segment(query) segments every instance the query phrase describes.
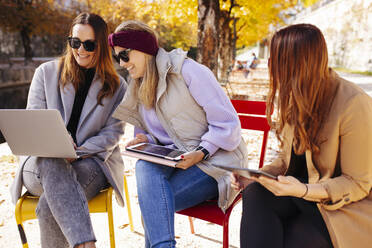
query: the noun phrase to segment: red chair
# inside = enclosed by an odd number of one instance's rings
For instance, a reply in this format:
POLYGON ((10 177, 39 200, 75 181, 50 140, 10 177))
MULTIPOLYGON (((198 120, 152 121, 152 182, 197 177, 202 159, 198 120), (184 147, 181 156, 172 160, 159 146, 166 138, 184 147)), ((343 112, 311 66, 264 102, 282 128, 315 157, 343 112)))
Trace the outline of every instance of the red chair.
MULTIPOLYGON (((251 130, 264 131, 260 157, 259 168, 263 166, 268 135, 270 128, 266 118, 266 103, 261 101, 231 100, 233 105, 237 112, 240 119, 242 129, 247 129, 251 130)), ((193 218, 196 218, 223 226, 223 248, 229 248, 229 217, 234 207, 241 199, 241 193, 235 199, 230 207, 229 207, 224 214, 217 204, 217 200, 212 200, 204 202, 196 206, 176 212, 179 214, 189 216, 189 218, 191 233, 194 234, 193 218)))

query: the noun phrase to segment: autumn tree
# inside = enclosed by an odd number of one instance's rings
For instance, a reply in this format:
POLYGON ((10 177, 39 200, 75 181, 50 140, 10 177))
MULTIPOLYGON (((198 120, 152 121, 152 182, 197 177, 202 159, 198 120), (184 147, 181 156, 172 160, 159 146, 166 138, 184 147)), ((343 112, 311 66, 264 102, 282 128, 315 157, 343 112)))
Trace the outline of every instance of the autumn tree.
POLYGON ((219 78, 226 81, 228 77, 228 69, 232 64, 236 53, 235 50, 238 47, 248 46, 268 36, 270 31, 270 27, 283 24, 285 16, 284 10, 294 6, 297 2, 296 0, 267 0, 263 1, 249 0, 221 0, 219 45, 217 48, 219 51, 219 78))
POLYGON ((269 26, 276 25, 282 23, 285 16, 283 11, 296 4, 298 0, 267 0, 263 1, 249 0, 221 0, 217 1, 207 0, 198 0, 198 57, 198 61, 210 67, 215 74, 222 81, 227 80, 228 76, 228 70, 232 65, 235 54, 236 47, 246 46, 264 38, 269 34, 269 26), (218 65, 218 75, 217 73, 217 63, 218 65))
POLYGON ((178 47, 188 50, 192 46, 196 46, 197 22, 197 7, 196 0, 185 0, 181 1, 167 0, 148 1, 138 0, 123 0, 119 1, 113 0, 80 0, 81 3, 85 3, 87 8, 89 3, 89 8, 86 10, 99 14, 108 22, 111 33, 117 25, 126 20, 139 20, 145 22, 157 32, 159 36, 159 44, 167 50, 178 47))
POLYGON ((88 6, 90 11, 100 14, 109 24, 112 29, 125 20, 133 19, 142 20, 156 30, 159 35, 160 45, 168 50, 175 47, 180 47, 188 51, 191 46, 198 46, 197 61, 206 65, 217 75, 217 69, 222 80, 226 79, 228 69, 234 59, 236 47, 248 46, 268 36, 270 27, 282 23, 285 16, 283 11, 297 3, 297 0, 267 0, 263 1, 249 0, 160 0, 153 1, 133 0, 123 0, 119 1, 109 0, 79 0, 88 6))
POLYGON ((313 5, 318 2, 320 1, 318 0, 303 0, 301 1, 304 6, 304 7, 308 7, 313 5))
POLYGON ((25 64, 26 63, 32 60, 33 53, 31 45, 31 39, 32 35, 41 35, 57 33, 62 31, 67 24, 66 22, 70 22, 71 16, 70 12, 63 10, 58 4, 53 2, 53 0, 6 0, 1 2, 0 9, 0 28, 5 32, 18 32, 20 35, 24 49, 25 64))
POLYGON ((218 47, 219 39, 218 37, 219 33, 219 20, 220 10, 219 1, 213 0, 198 0, 198 42, 197 49, 198 47, 197 61, 209 67, 217 76, 218 64, 218 50, 215 48, 218 47))

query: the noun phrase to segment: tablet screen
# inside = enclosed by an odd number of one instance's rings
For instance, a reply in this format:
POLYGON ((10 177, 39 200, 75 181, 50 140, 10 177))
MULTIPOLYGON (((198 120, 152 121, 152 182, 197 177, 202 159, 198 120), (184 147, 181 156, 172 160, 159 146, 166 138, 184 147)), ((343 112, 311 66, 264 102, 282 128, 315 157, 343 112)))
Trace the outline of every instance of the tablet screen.
POLYGON ((259 170, 252 169, 246 168, 235 167, 218 165, 214 165, 214 166, 222 168, 236 173, 244 177, 249 178, 252 176, 250 175, 257 176, 262 175, 273 179, 277 179, 277 177, 266 172, 259 170))
POLYGON ((185 153, 185 152, 178 150, 158 145, 147 143, 141 143, 139 144, 127 147, 126 149, 130 151, 138 152, 151 155, 168 159, 174 160, 181 155, 185 153))

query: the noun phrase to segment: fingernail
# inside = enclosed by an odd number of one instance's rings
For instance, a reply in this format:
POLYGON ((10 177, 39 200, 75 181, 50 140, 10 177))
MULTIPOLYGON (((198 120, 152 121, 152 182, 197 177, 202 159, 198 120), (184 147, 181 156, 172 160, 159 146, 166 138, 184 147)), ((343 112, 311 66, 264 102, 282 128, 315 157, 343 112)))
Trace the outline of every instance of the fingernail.
POLYGON ((184 159, 184 155, 181 155, 181 159, 184 159))

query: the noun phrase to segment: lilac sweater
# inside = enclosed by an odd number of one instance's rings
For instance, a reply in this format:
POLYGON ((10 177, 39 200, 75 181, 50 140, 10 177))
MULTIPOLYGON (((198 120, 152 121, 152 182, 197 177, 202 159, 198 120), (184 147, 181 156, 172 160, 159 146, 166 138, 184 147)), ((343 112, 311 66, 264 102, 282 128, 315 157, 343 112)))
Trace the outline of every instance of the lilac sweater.
MULTIPOLYGON (((202 136, 200 145, 207 149, 212 156, 219 148, 231 151, 235 149, 239 144, 241 140, 240 124, 236 112, 225 93, 222 89, 211 71, 206 67, 198 63, 191 59, 185 59, 181 72, 188 88, 195 101, 204 109, 208 123, 208 131, 202 136)), ((154 109, 147 109, 141 104, 142 117, 150 133, 163 145, 172 146, 173 142, 168 135, 162 126, 156 114, 154 109)), ((146 134, 145 130, 135 127, 135 134, 140 133, 146 134)), ((147 135, 150 143, 155 143, 151 136, 147 135)))

